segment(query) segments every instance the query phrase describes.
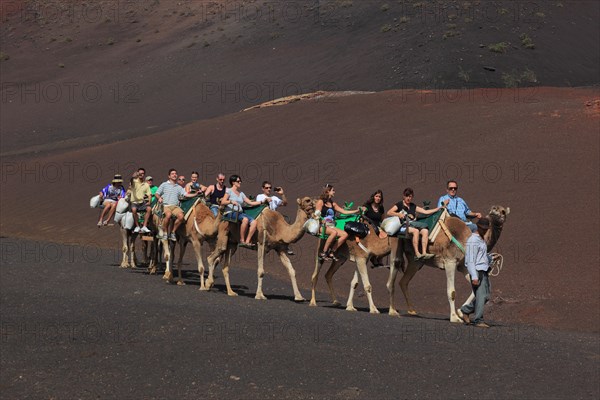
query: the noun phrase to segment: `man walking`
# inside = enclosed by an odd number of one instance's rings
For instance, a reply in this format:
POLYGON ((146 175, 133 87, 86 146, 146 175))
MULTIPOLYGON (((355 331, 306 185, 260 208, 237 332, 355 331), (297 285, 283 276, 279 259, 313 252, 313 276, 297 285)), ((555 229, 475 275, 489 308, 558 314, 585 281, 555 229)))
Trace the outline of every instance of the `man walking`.
POLYGON ((483 316, 485 303, 489 300, 491 289, 489 278, 489 270, 491 261, 490 257, 487 253, 487 245, 483 238, 490 226, 489 218, 482 218, 477 223, 477 232, 473 233, 467 241, 466 245, 465 264, 468 270, 470 276, 473 292, 475 296, 473 300, 468 304, 463 305, 460 310, 462 313, 462 318, 467 324, 472 322, 478 327, 489 328, 488 324, 484 322, 483 316), (475 313, 472 319, 468 315, 475 313))

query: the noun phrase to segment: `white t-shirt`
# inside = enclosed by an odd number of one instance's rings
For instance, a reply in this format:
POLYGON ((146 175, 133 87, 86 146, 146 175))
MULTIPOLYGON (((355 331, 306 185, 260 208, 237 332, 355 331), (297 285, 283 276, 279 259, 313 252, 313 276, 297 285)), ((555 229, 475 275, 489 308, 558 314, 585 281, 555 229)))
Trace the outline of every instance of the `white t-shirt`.
MULTIPOLYGON (((269 196, 271 197, 271 201, 269 203, 269 208, 272 210, 276 210, 283 202, 281 199, 276 196, 269 196)), ((257 195, 256 200, 260 202, 263 202, 267 196, 264 194, 261 194, 257 195)))

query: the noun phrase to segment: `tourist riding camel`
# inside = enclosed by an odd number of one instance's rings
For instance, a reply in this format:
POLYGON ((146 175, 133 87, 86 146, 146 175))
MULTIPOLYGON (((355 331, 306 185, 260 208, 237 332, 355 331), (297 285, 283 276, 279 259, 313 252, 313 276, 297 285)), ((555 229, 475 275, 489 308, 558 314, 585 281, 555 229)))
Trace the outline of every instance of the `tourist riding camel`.
POLYGON ((477 226, 468 219, 473 218, 480 218, 482 217, 481 213, 471 211, 466 202, 461 198, 457 196, 458 188, 458 183, 452 179, 447 182, 446 188, 447 194, 440 197, 438 201, 438 207, 441 207, 445 202, 447 205, 446 207, 449 214, 462 220, 472 232, 477 232, 477 226))
POLYGON ((102 201, 103 208, 97 226, 99 227, 108 225, 116 210, 116 206, 119 199, 125 197, 126 193, 123 185, 123 180, 121 174, 115 174, 110 184, 104 187, 99 193, 100 198, 102 201), (108 215, 105 220, 105 215, 108 215))

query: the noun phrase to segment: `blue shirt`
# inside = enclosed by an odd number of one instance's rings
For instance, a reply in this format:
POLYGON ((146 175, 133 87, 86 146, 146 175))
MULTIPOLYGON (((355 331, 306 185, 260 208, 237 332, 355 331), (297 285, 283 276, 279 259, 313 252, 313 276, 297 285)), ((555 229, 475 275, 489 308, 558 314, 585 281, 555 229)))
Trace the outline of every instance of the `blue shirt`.
POLYGON ((488 271, 490 263, 490 258, 487 253, 487 244, 479 234, 475 233, 468 238, 466 245, 465 264, 472 280, 474 279, 478 279, 477 271, 488 271))
POLYGON ((105 187, 101 191, 103 195, 104 199, 108 199, 116 201, 126 195, 125 189, 122 186, 118 187, 114 186, 110 184, 105 187))
POLYGON ((468 222, 467 216, 471 211, 466 202, 461 198, 457 196, 453 197, 447 194, 440 197, 438 201, 438 207, 442 207, 444 200, 449 200, 447 207, 448 213, 453 214, 465 222, 468 222))

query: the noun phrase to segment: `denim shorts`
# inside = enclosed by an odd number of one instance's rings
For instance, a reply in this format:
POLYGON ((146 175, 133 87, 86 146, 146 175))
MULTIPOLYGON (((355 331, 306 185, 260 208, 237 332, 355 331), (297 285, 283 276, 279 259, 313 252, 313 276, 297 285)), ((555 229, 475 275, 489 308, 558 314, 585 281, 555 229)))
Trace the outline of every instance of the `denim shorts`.
POLYGON ((242 212, 236 211, 227 210, 227 215, 229 218, 233 218, 233 216, 237 214, 237 221, 241 221, 240 222, 245 218, 249 219, 248 220, 248 223, 252 223, 254 220, 255 219, 246 214, 242 212))

